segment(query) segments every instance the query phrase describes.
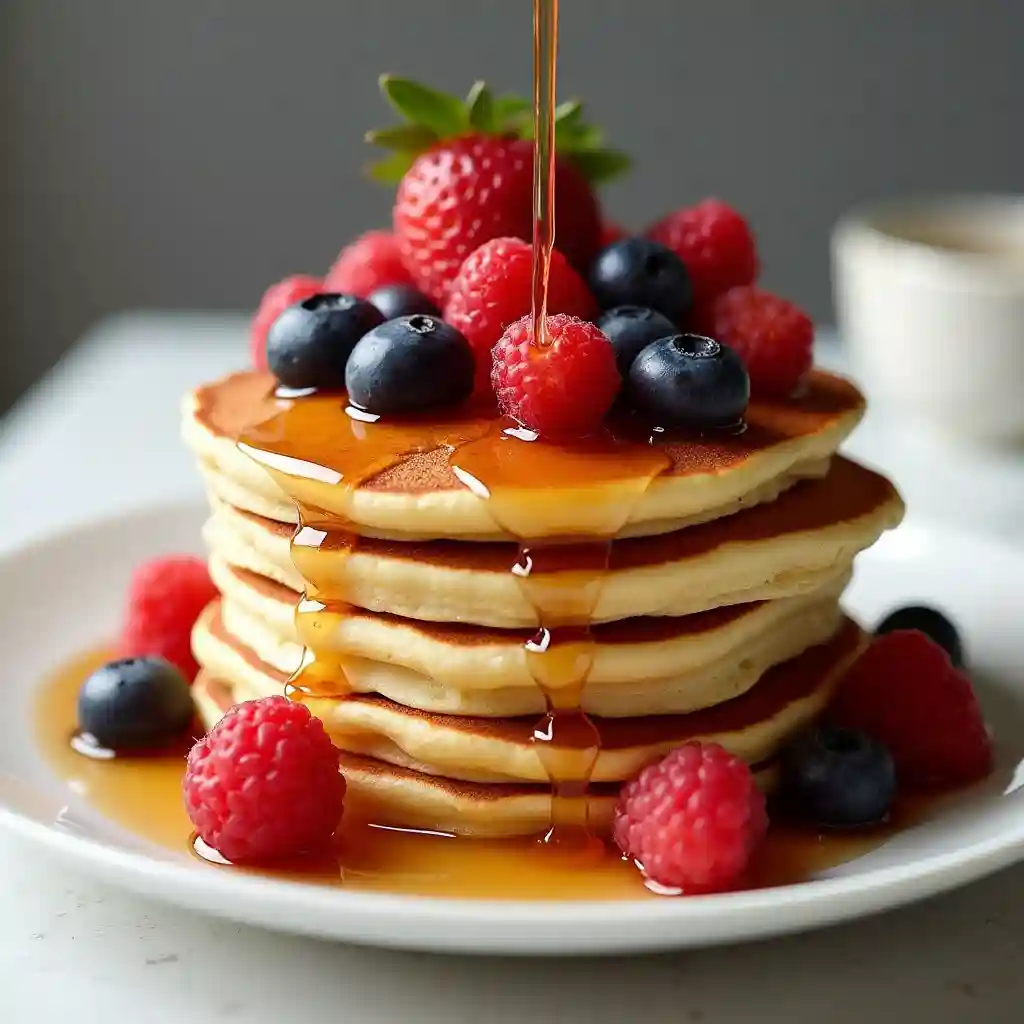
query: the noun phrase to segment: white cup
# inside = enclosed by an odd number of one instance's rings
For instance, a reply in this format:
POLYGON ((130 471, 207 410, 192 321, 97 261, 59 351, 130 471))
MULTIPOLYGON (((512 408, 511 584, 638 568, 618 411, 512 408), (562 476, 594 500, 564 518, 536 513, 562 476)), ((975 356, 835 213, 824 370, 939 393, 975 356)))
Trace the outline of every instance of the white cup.
POLYGON ((982 440, 1009 441, 1024 438, 1024 197, 981 196, 884 203, 854 211, 838 224, 832 237, 833 279, 839 328, 856 375, 863 383, 871 399, 898 406, 945 431, 982 440))

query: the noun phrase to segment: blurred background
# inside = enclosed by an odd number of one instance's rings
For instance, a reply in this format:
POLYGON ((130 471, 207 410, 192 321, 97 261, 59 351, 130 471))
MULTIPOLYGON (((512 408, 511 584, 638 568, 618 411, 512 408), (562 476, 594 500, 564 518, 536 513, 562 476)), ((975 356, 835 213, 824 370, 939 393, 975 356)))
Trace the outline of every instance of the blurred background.
MULTIPOLYGON (((531 12, 529 0, 90 0, 1 0, 3 150, 0 413, 91 324, 106 313, 127 308, 252 309, 267 283, 293 271, 321 272, 353 234, 389 222, 389 193, 361 178, 364 130, 391 121, 375 82, 380 71, 395 71, 461 92, 478 76, 500 89, 529 90, 531 12)), ((746 212, 760 236, 767 284, 806 306, 820 320, 831 321, 828 232, 841 212, 864 198, 945 191, 1014 191, 1024 178, 1020 63, 1024 4, 994 0, 896 0, 835 3, 807 0, 562 0, 560 96, 580 95, 614 142, 636 155, 635 171, 605 193, 610 216, 637 229, 672 208, 715 193, 746 212)))

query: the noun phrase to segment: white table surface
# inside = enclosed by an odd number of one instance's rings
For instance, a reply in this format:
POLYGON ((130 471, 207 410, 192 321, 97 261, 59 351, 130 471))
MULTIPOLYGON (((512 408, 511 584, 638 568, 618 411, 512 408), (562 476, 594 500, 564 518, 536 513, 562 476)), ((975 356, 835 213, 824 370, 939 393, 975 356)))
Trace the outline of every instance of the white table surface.
MULTIPOLYGON (((151 1022, 383 1022, 686 1022, 781 1021, 841 1024, 874 1020, 1010 1022, 1024 1020, 1024 865, 932 902, 839 928, 756 945, 621 961, 541 961, 445 958, 351 948, 290 938, 207 919, 119 892, 49 862, 19 842, 0 836, 0 1021, 151 1022)), ((244 319, 227 316, 137 314, 102 322, 0 425, 0 548, 87 518, 201 491, 189 458, 178 442, 178 399, 190 386, 245 361, 244 319)), ((1024 544, 1024 454, 960 449, 904 422, 890 411, 873 409, 848 446, 852 453, 894 475, 914 513, 1024 544)), ((842 363, 832 344, 821 346, 824 363, 842 363)))

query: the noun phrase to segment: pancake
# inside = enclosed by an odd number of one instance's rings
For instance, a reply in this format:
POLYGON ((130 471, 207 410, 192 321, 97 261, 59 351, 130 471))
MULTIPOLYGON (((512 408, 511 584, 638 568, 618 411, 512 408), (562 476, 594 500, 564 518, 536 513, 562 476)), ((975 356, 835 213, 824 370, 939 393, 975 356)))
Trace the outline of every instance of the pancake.
MULTIPOLYGON (((595 781, 619 781, 632 777, 646 764, 688 739, 718 742, 751 764, 770 758, 780 743, 819 714, 827 701, 838 672, 857 651, 864 637, 853 623, 846 619, 833 638, 766 672, 754 686, 735 698, 689 714, 662 714, 629 718, 593 717, 601 739, 601 750, 592 776, 595 781)), ((322 719, 339 748, 421 771, 471 781, 496 782, 520 781, 543 782, 549 777, 532 738, 539 717, 484 718, 432 713, 400 704, 382 695, 353 693, 343 698, 303 697, 312 712, 322 719)), ((236 695, 249 700, 284 690, 285 678, 225 634, 214 604, 204 615, 196 631, 195 654, 206 672, 213 677, 232 680, 236 695)), ((561 758, 569 771, 578 751, 549 750, 548 754, 561 776, 561 758)))
POLYGON ((269 374, 239 373, 195 390, 185 401, 183 436, 199 459, 211 491, 230 505, 282 522, 296 523, 294 500, 348 522, 362 535, 413 540, 437 538, 487 540, 512 536, 531 539, 584 535, 638 535, 666 532, 771 499, 795 481, 824 472, 832 455, 863 416, 864 400, 852 383, 816 370, 802 396, 782 402, 751 402, 742 434, 654 441, 628 420, 616 423, 603 434, 568 447, 507 436, 508 422, 493 414, 452 413, 446 422, 366 423, 344 413, 344 395, 316 395, 293 399, 275 399, 269 374))
MULTIPOLYGON (((841 617, 836 597, 830 596, 774 622, 774 626, 700 667, 652 680, 588 682, 580 698, 586 713, 610 717, 621 717, 690 712, 728 700, 750 689, 766 670, 833 636, 841 617)), ((331 692, 379 693, 400 704, 430 712, 487 717, 538 716, 545 711, 545 703, 532 677, 524 685, 496 686, 486 671, 466 682, 473 688, 462 689, 394 664, 317 653, 318 676, 338 682, 331 692)), ((256 697, 280 692, 302 661, 302 648, 297 645, 269 646, 259 624, 225 598, 198 621, 192 640, 198 660, 220 678, 241 679, 256 697), (285 662, 274 660, 283 650, 288 653, 285 662)))
POLYGON ((324 600, 344 601, 366 609, 425 621, 467 623, 500 628, 535 628, 541 625, 536 605, 560 610, 569 603, 578 605, 574 614, 598 623, 645 616, 683 616, 718 607, 806 594, 849 572, 853 557, 902 519, 904 504, 887 479, 843 458, 835 458, 826 478, 800 483, 773 502, 725 518, 669 534, 620 540, 610 547, 579 544, 534 549, 529 556, 533 564, 517 574, 511 571, 520 556, 515 544, 440 541, 408 543, 362 538, 353 548, 308 527, 290 544, 291 527, 220 504, 204 530, 211 551, 231 564, 301 590, 307 580, 324 600), (587 607, 579 608, 581 594, 593 585, 587 607), (529 596, 519 580, 529 574, 529 596))

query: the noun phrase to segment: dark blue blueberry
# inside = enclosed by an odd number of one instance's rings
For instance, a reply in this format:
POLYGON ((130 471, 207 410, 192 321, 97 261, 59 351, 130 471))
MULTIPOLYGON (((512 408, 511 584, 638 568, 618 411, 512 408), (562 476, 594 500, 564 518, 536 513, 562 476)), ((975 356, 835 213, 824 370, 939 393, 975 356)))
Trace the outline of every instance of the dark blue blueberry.
POLYGON ((436 317, 418 314, 388 321, 366 334, 353 350, 346 372, 346 384, 351 404, 374 414, 408 413, 454 405, 469 397, 474 387, 475 359, 468 341, 458 330, 436 317))
POLYGON ((597 322, 597 326, 610 340, 616 353, 616 359, 620 374, 625 379, 634 360, 645 347, 655 340, 678 333, 676 328, 668 318, 650 308, 635 306, 619 306, 604 312, 597 322))
POLYGON ((190 686, 180 671, 161 657, 139 657, 113 661, 94 671, 81 686, 77 703, 79 730, 91 735, 100 746, 117 751, 141 750, 156 747, 181 737, 193 721, 194 711, 190 686))
POLYGON ((441 311, 429 298, 411 285, 398 284, 382 287, 368 296, 368 301, 376 306, 386 320, 417 314, 423 314, 440 317, 441 311))
POLYGON ((662 314, 678 327, 683 327, 692 304, 692 284, 684 263, 676 253, 657 242, 641 237, 631 237, 613 243, 600 252, 591 269, 589 281, 592 292, 601 308, 607 310, 618 306, 631 305, 649 308, 662 314))
POLYGON ((892 757, 884 746, 860 732, 847 729, 818 727, 798 737, 784 752, 782 758, 783 797, 790 807, 802 817, 820 825, 835 827, 865 825, 880 822, 887 816, 896 793, 896 777, 892 757))
POLYGON ((626 392, 629 403, 654 421, 657 426, 699 429, 732 426, 741 421, 749 399, 749 377, 742 361, 734 350, 711 339, 697 335, 677 334, 655 341, 644 348, 632 363, 626 383, 626 392))
POLYGON ((346 363, 355 345, 367 332, 386 320, 374 304, 349 295, 325 293, 313 296, 286 309, 272 325, 268 333, 267 354, 269 368, 281 384, 291 389, 341 389, 344 385, 346 363))
POLYGON ((894 610, 881 621, 876 629, 877 634, 906 630, 921 631, 947 652, 952 663, 958 668, 964 667, 965 659, 962 641, 955 625, 941 612, 934 608, 926 606, 907 606, 894 610))

